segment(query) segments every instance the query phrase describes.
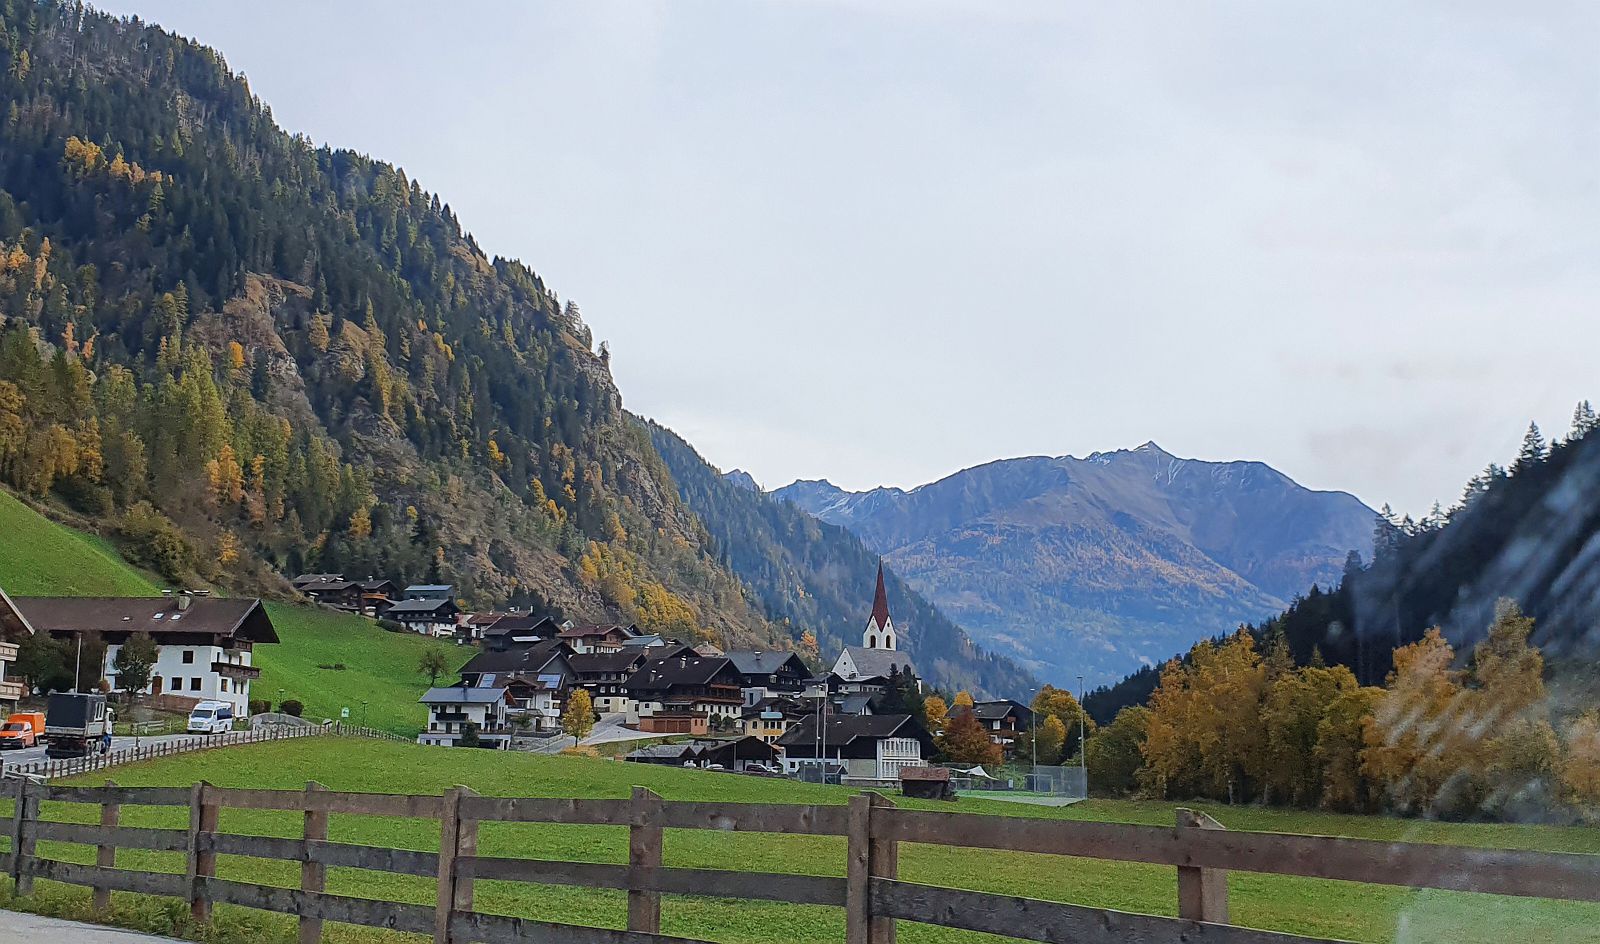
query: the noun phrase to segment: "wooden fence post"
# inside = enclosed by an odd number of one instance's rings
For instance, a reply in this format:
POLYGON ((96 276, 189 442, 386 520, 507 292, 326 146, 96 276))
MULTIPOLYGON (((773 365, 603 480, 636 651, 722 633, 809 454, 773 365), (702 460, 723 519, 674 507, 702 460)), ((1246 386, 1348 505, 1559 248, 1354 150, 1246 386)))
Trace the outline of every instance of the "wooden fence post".
POLYGON ((192 786, 190 803, 189 858, 188 878, 191 886, 191 916, 196 923, 208 923, 212 914, 211 902, 204 896, 203 879, 215 877, 216 855, 210 845, 210 838, 218 829, 220 807, 209 797, 210 785, 203 780, 192 786))
POLYGON ((628 931, 659 934, 661 922, 661 898, 659 892, 643 890, 645 873, 659 870, 663 861, 663 830, 660 825, 662 804, 661 798, 651 790, 635 786, 633 790, 629 834, 628 931))
POLYGON ((874 916, 871 905, 871 885, 874 878, 896 879, 898 872, 898 844, 895 840, 873 838, 873 809, 892 808, 894 804, 887 798, 875 793, 860 793, 849 798, 847 838, 846 944, 895 944, 896 927, 894 919, 874 916))
POLYGON ((27 781, 19 780, 15 807, 13 848, 14 860, 15 893, 20 896, 31 895, 33 887, 32 860, 37 845, 28 825, 37 823, 39 814, 39 790, 27 781))
MULTIPOLYGON (((327 789, 318 782, 313 781, 306 784, 307 808, 304 814, 303 837, 305 843, 301 871, 301 890, 307 892, 320 893, 325 890, 326 868, 323 864, 311 861, 312 842, 328 840, 329 814, 326 809, 312 810, 312 794, 327 789)), ((298 944, 320 944, 322 932, 322 919, 301 916, 299 920, 298 935, 298 944)))
POLYGON ((455 899, 456 866, 455 861, 461 827, 460 808, 464 788, 458 787, 446 790, 441 808, 441 836, 438 857, 437 886, 434 939, 435 944, 451 944, 449 922, 455 899))
MULTIPOLYGON (((462 863, 463 858, 476 858, 478 849, 478 819, 458 814, 458 820, 454 890, 452 908, 453 912, 468 913, 473 912, 475 878, 471 863, 462 863)), ((479 795, 475 791, 463 785, 460 789, 462 799, 479 795)))
MULTIPOLYGON (((108 799, 101 807, 100 826, 105 827, 118 827, 120 818, 120 804, 108 799)), ((96 865, 102 868, 114 868, 116 848, 108 843, 97 846, 96 865)), ((96 886, 94 892, 94 907, 97 912, 107 912, 111 906, 111 889, 107 886, 96 886)), ((116 784, 108 779, 104 785, 108 788, 114 788, 116 784)))
MULTIPOLYGON (((1187 866, 1178 866, 1178 881, 1179 917, 1187 919, 1220 924, 1229 923, 1228 870, 1187 866)), ((1185 829, 1226 829, 1220 823, 1208 815, 1180 807, 1175 814, 1180 833, 1185 829)))

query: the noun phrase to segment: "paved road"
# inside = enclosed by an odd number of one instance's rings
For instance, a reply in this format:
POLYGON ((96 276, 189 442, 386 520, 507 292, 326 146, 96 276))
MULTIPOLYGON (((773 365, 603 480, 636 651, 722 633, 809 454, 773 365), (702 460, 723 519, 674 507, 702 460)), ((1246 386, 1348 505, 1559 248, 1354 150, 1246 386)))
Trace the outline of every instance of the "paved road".
MULTIPOLYGON (((165 742, 178 741, 201 737, 200 735, 172 734, 166 735, 143 736, 139 738, 118 736, 113 738, 112 751, 129 750, 137 746, 148 746, 165 742)), ((0 751, 0 758, 7 766, 30 763, 46 759, 44 746, 41 744, 31 748, 0 751)))
MULTIPOLYGON (((624 726, 625 715, 621 713, 609 713, 602 715, 589 735, 581 741, 582 745, 597 745, 621 741, 644 740, 662 737, 663 735, 643 733, 624 726)), ((570 736, 559 735, 539 741, 534 750, 540 753, 555 753, 573 745, 570 736)))
POLYGON ((0 911, 0 944, 184 944, 173 939, 148 935, 114 928, 108 928, 17 912, 0 911))

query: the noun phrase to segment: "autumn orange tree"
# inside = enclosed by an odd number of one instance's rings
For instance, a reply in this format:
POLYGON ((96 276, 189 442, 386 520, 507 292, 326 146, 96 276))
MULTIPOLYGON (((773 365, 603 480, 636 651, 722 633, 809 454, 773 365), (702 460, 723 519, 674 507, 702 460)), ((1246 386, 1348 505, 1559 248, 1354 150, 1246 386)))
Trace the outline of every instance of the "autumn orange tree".
POLYGON ((971 765, 998 765, 1003 762, 1003 751, 1000 745, 993 743, 988 732, 977 719, 970 706, 961 706, 952 711, 942 732, 935 740, 942 755, 950 762, 971 765))
MULTIPOLYGON (((1063 735, 1057 754, 1061 758, 1072 757, 1078 753, 1081 732, 1094 732, 1095 726, 1071 691, 1044 684, 1036 694, 1030 707, 1035 716, 1035 724, 1039 727, 1042 739, 1042 729, 1049 719, 1056 719, 1062 725, 1063 735)), ((1041 763, 1046 763, 1040 750, 1041 763)))
POLYGON ((1164 668, 1159 686, 1149 702, 1151 713, 1144 747, 1145 765, 1140 777, 1148 790, 1157 795, 1194 795, 1232 801, 1245 798, 1263 770, 1265 737, 1259 718, 1267 673, 1252 636, 1243 628, 1219 645, 1204 641, 1192 649, 1188 664, 1175 659, 1164 668))

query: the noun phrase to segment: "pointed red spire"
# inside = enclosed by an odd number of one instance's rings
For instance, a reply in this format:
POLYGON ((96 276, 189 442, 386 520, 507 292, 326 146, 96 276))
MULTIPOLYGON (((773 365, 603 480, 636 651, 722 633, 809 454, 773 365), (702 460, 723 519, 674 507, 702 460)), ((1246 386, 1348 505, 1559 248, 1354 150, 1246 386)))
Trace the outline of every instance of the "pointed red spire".
POLYGON ((880 557, 878 568, 875 596, 870 620, 871 624, 875 625, 881 628, 889 623, 890 617, 884 580, 883 565, 880 557))

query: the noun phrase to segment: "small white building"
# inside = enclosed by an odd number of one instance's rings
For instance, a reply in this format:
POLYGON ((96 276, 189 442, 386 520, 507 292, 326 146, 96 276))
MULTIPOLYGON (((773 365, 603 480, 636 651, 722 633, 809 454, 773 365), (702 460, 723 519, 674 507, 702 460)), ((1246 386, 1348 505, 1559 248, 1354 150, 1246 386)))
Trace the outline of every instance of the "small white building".
POLYGON ((97 634, 107 643, 101 674, 114 690, 121 690, 114 663, 121 648, 135 633, 148 633, 158 647, 149 682, 138 691, 159 704, 184 711, 200 701, 222 701, 232 705, 236 717, 248 717, 251 683, 261 671, 252 665, 254 644, 279 642, 268 614, 259 599, 224 599, 181 593, 153 598, 23 598, 15 601, 16 607, 37 630, 72 644, 86 634, 97 634))
POLYGON ((482 746, 504 748, 509 744, 511 730, 507 723, 508 695, 502 687, 458 687, 432 688, 425 693, 419 701, 428 708, 428 727, 418 738, 419 744, 452 747, 457 746, 469 725, 476 726, 482 746))

